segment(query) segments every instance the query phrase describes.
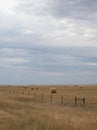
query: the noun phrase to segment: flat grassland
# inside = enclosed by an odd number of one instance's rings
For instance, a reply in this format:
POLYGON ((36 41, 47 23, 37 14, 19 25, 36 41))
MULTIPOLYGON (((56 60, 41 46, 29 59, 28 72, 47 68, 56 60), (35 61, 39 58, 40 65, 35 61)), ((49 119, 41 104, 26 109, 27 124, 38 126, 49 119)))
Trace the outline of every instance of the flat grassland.
POLYGON ((44 86, 40 86, 36 85, 30 86, 13 86, 10 85, 6 86, 0 86, 0 130, 97 130, 97 85, 77 85, 65 86, 67 85, 61 86, 63 85, 57 86, 50 86, 52 85, 44 86), (78 105, 79 106, 75 107, 75 97, 82 98, 86 98, 85 107, 83 107, 82 100, 78 100, 78 105), (50 87, 51 88, 52 88, 55 87, 56 89, 56 93, 51 93, 50 87))

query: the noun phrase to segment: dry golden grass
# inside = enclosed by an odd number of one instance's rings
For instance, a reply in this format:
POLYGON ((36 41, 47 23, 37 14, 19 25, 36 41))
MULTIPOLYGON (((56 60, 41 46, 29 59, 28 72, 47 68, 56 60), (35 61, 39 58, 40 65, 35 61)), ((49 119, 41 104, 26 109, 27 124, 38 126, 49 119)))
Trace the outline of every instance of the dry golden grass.
POLYGON ((51 100, 51 96, 50 89, 52 86, 38 86, 37 90, 35 85, 33 88, 35 88, 31 90, 31 86, 26 87, 22 86, 21 87, 17 86, 0 86, 0 130, 60 130, 97 130, 97 87, 95 86, 53 86, 56 87, 57 89, 57 93, 53 94, 52 101, 51 100), (75 96, 83 98, 84 96, 86 99, 86 106, 84 109, 80 104, 80 100, 77 108, 75 108, 74 104, 74 100, 75 96), (63 98, 63 104, 61 104, 61 95, 63 98))

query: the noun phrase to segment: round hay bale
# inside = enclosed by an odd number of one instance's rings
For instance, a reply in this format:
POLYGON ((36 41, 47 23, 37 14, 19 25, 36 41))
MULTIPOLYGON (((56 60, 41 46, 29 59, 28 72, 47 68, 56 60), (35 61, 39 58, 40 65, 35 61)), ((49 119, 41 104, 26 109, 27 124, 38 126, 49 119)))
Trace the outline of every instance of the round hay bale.
POLYGON ((34 87, 31 87, 31 90, 34 90, 34 87))
POLYGON ((40 89, 38 88, 40 87, 36 86, 36 90, 40 89))
POLYGON ((57 92, 56 88, 51 88, 51 93, 57 93, 57 92))

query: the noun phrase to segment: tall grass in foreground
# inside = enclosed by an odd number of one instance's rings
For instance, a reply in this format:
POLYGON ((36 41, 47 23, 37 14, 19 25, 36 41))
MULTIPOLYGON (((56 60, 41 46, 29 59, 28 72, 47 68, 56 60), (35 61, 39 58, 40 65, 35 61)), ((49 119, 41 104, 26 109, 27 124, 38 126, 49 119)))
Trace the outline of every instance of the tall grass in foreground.
POLYGON ((36 103, 29 101, 30 102, 25 102, 17 100, 12 99, 8 100, 9 99, 4 99, 4 102, 0 101, 0 130, 97 130, 97 111, 96 109, 78 108, 73 108, 62 106, 57 106, 50 104, 36 103))

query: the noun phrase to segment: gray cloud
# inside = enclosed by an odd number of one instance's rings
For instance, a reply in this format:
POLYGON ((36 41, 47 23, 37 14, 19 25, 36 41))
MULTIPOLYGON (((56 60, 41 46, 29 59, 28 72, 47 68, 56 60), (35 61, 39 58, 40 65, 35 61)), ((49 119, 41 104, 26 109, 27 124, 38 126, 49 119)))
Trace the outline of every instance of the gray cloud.
POLYGON ((94 47, 97 43, 97 22, 96 9, 95 4, 96 6, 96 1, 90 2, 92 1, 75 0, 77 1, 69 0, 70 1, 64 0, 58 0, 54 1, 54 0, 50 1, 46 0, 47 1, 41 0, 35 0, 37 1, 31 0, 20 0, 14 7, 11 11, 13 13, 7 13, 7 8, 5 13, 1 10, 0 14, 1 18, 0 25, 0 44, 3 44, 13 46, 24 46, 32 46, 35 44, 39 45, 56 46, 68 46, 79 45, 83 46, 94 45, 94 47), (87 18, 88 16, 92 18, 87 18))
POLYGON ((86 19, 90 20, 88 19, 92 19, 94 18, 95 20, 95 16, 97 19, 97 7, 96 9, 97 2, 96 0, 90 1, 92 0, 74 0, 76 1, 72 0, 51 0, 53 1, 49 1, 48 4, 48 12, 49 12, 54 16, 58 18, 62 18, 66 17, 80 19, 86 19))
POLYGON ((83 70, 87 70, 87 71, 94 68, 94 70, 97 69, 97 55, 96 50, 97 48, 92 48, 93 51, 91 56, 88 56, 89 52, 90 53, 89 49, 91 48, 73 48, 75 47, 69 48, 63 48, 65 49, 59 48, 52 48, 52 50, 49 46, 49 48, 45 47, 36 47, 32 48, 26 48, 22 49, 16 48, 3 48, 0 50, 1 56, 0 55, 2 65, 6 63, 6 67, 8 62, 8 67, 9 65, 9 64, 15 66, 13 65, 17 66, 18 65, 27 67, 31 69, 32 68, 36 68, 37 70, 44 71, 57 72, 74 71, 78 69, 76 67, 83 70), (83 53, 81 55, 81 53, 83 49, 83 53), (90 69, 87 69, 88 68, 90 69))
POLYGON ((94 48, 76 47, 67 47, 63 48, 53 47, 48 47, 48 48, 43 46, 37 47, 38 46, 31 48, 2 48, 1 47, 0 52, 2 55, 0 55, 0 70, 3 74, 3 76, 1 78, 2 82, 5 75, 6 79, 7 77, 6 83, 31 83, 33 82, 36 83, 73 83, 77 82, 82 83, 92 83, 95 81, 96 83, 96 80, 91 76, 96 76, 97 68, 97 52, 95 46, 94 48), (9 71, 11 74, 11 76, 9 78, 8 75, 9 71), (12 82, 11 81, 11 79, 13 79, 12 82), (57 78, 57 82, 56 81, 57 78), (89 82, 88 80, 89 78, 89 82))
POLYGON ((97 7, 96 9, 97 2, 96 0, 90 1, 92 0, 74 0, 76 1, 72 0, 53 0, 51 1, 47 0, 43 1, 45 0, 39 0, 33 1, 29 0, 27 1, 23 1, 21 0, 17 8, 18 10, 19 12, 19 10, 23 12, 26 12, 27 14, 31 14, 35 13, 40 15, 51 15, 57 18, 62 18, 66 17, 68 18, 85 19, 95 19, 95 16, 97 19, 97 7))

